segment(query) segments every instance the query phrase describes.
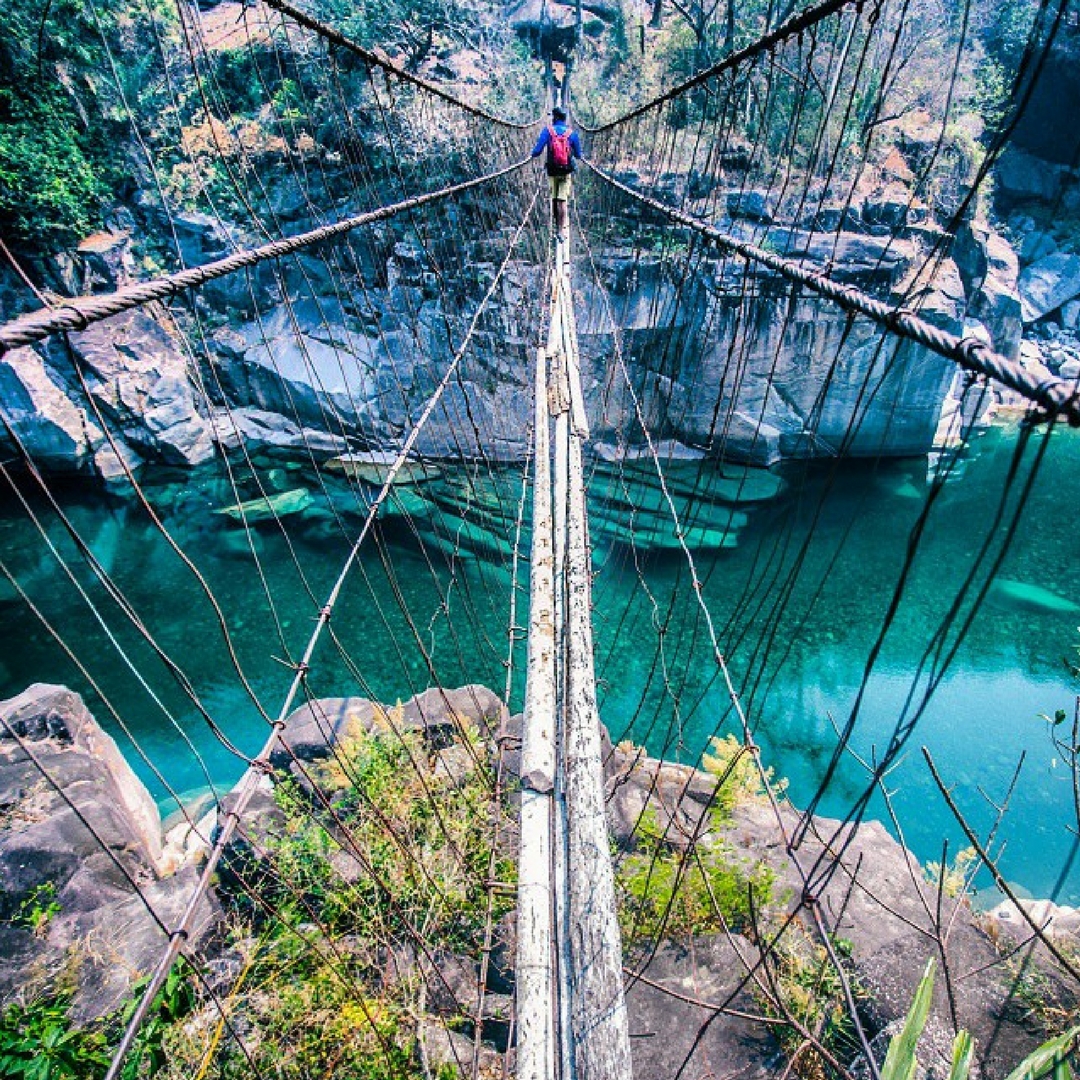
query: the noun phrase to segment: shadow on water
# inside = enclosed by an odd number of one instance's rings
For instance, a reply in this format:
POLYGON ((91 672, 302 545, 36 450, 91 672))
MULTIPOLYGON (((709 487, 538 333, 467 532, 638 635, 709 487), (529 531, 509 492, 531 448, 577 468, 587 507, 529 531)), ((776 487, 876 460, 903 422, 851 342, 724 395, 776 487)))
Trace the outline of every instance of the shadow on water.
MULTIPOLYGON (((930 686, 934 689, 886 782, 907 842, 922 860, 939 859, 946 836, 953 854, 964 845, 919 752, 925 744, 972 821, 985 832, 1022 756, 1026 756, 1003 830, 1003 872, 1032 893, 1080 903, 1080 872, 1073 861, 1071 777, 1038 714, 1071 709, 1076 691, 1060 661, 1078 642, 1080 572, 1074 523, 1064 508, 1080 504, 1080 435, 1056 431, 995 583, 985 577, 1015 513, 1017 488, 1005 490, 1016 434, 998 429, 982 438, 934 499, 912 559, 907 544, 932 491, 925 460, 788 466, 780 473, 680 462, 665 464, 666 494, 647 461, 595 461, 590 478, 590 521, 595 549, 596 656, 602 714, 614 737, 644 742, 652 753, 694 761, 714 735, 735 730, 681 546, 690 548, 713 622, 765 755, 800 806, 817 790, 865 680, 850 746, 865 762, 881 759, 903 715, 914 719, 930 686), (872 670, 866 667, 903 574, 904 586, 872 670), (671 523, 669 497, 681 520, 679 531, 671 523)), ((234 783, 245 763, 214 736, 204 713, 244 755, 259 748, 281 704, 290 676, 375 489, 356 477, 313 478, 282 463, 265 462, 234 491, 218 472, 148 474, 146 497, 172 537, 197 566, 202 585, 138 504, 68 483, 55 489, 58 503, 154 639, 143 640, 89 568, 44 497, 30 499, 41 525, 94 605, 85 603, 12 493, 0 502, 0 552, 48 626, 0 579, 6 646, 0 659, 0 692, 9 697, 34 681, 63 682, 81 691, 169 811, 163 779, 178 793, 234 783), (169 673, 155 649, 177 661, 197 693, 197 705, 169 673), (122 734, 128 727, 145 759, 122 734)), ((436 469, 399 489, 345 589, 308 681, 313 696, 362 693, 391 703, 437 683, 483 682, 501 691, 506 681, 507 613, 522 474, 460 467, 436 469)), ((844 755, 818 809, 841 817, 868 785, 862 765, 844 755)), ((520 641, 514 652, 515 707, 520 707, 525 651, 520 641)), ((517 623, 523 623, 528 590, 522 565, 517 623)), ((868 813, 886 816, 878 795, 868 813)))

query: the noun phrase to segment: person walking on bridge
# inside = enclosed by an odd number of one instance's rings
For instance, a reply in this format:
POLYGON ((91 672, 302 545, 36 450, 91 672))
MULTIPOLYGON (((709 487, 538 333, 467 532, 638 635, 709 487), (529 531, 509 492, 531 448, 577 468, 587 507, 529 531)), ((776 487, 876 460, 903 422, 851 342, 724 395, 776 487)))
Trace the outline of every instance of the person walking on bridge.
POLYGON ((565 110, 557 106, 551 112, 552 123, 543 129, 530 156, 536 158, 547 149, 545 168, 548 175, 552 200, 552 214, 556 232, 560 241, 565 242, 568 238, 568 201, 576 159, 582 158, 579 135, 569 127, 565 110))

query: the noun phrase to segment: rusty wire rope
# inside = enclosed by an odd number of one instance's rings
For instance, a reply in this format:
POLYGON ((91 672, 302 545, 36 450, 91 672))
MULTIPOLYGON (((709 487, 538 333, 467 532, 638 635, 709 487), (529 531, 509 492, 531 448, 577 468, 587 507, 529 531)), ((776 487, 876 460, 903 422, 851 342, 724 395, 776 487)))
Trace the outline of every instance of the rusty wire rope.
POLYGON ((95 323, 132 309, 169 298, 240 270, 295 253, 309 247, 346 234, 362 226, 372 224, 464 192, 517 171, 529 162, 527 158, 483 176, 458 183, 424 195, 414 197, 299 234, 151 281, 124 287, 110 294, 69 299, 54 307, 27 314, 0 326, 0 357, 13 348, 33 343, 60 332, 83 330, 95 323))
POLYGON ((769 268, 792 282, 803 286, 848 311, 866 316, 896 335, 923 346, 974 374, 991 378, 1016 391, 1044 410, 1048 416, 1065 418, 1072 427, 1080 426, 1080 390, 1074 382, 1056 377, 1040 379, 1015 362, 1001 355, 979 338, 971 337, 962 338, 934 326, 914 313, 874 298, 857 288, 837 281, 820 271, 811 270, 760 247, 737 239, 708 223, 635 189, 593 163, 587 161, 588 168, 606 183, 626 195, 707 239, 723 252, 769 268))
POLYGON ((341 47, 356 55, 368 65, 376 68, 458 108, 473 116, 503 128, 521 131, 534 125, 524 122, 513 122, 497 116, 480 107, 461 100, 440 86, 390 62, 386 58, 354 41, 332 27, 308 15, 286 0, 266 0, 267 5, 334 45, 341 47))

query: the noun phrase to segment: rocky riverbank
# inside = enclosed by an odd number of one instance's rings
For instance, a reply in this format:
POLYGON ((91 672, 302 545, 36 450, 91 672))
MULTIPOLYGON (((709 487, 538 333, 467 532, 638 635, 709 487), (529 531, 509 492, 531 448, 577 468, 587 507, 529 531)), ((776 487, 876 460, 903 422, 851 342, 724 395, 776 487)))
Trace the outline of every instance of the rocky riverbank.
MULTIPOLYGON (((714 762, 705 773, 649 758, 633 746, 607 746, 605 769, 629 966, 642 977, 630 980, 629 1003, 636 1075, 659 1078, 686 1057, 697 1075, 713 1070, 763 1077, 775 1075, 786 1046, 769 1026, 751 1021, 770 1001, 769 986, 743 976, 758 956, 763 925, 780 925, 791 912, 803 964, 817 964, 802 877, 785 844, 800 820, 794 808, 782 807, 779 824, 748 770, 714 762), (679 903, 702 890, 689 873, 662 941, 651 944, 649 914, 638 903, 642 859, 662 890, 663 871, 693 849, 712 882, 743 882, 762 903, 751 919, 737 903, 729 912, 729 934, 720 933, 707 903, 682 926, 679 903)), ((2 884, 0 1001, 26 1000, 62 983, 73 990, 73 1017, 84 1024, 116 1010, 156 958, 190 893, 214 830, 217 810, 199 811, 164 834, 155 804, 76 694, 62 688, 37 685, 0 706, 0 880, 2 884)), ((939 984, 922 1058, 934 1072, 957 1024, 974 1033, 982 1077, 1003 1077, 1039 1040, 1037 1008, 1075 1010, 1078 990, 1043 954, 1009 944, 1028 936, 1013 911, 978 917, 964 898, 941 897, 918 863, 875 822, 849 829, 815 818, 796 855, 818 883, 817 900, 857 991, 860 1015, 881 1052, 907 1008, 927 957, 946 962, 951 978, 939 984)), ((465 791, 475 771, 501 759, 505 795, 512 805, 521 727, 495 695, 480 686, 431 691, 391 708, 356 698, 314 701, 291 715, 274 771, 246 812, 214 889, 201 906, 187 947, 225 987, 238 970, 240 945, 228 938, 223 914, 275 895, 274 873, 303 835, 279 791, 316 791, 343 807, 348 799, 340 754, 360 769, 381 739, 414 738, 411 765, 427 791, 465 791)), ((433 997, 412 1034, 429 1062, 451 1061, 472 1048, 447 1022, 457 1015, 483 1015, 489 1065, 506 1050, 505 1018, 513 983, 513 915, 503 919, 481 1001, 474 958, 434 939, 425 959, 403 937, 392 950, 394 975, 383 963, 383 982, 435 962, 446 992, 433 997)), ((334 882, 363 884, 368 851, 326 848, 321 894, 329 904, 334 882)), ((1043 906, 1030 909, 1071 950, 1078 946, 1076 912, 1043 906)), ((501 842, 511 862, 516 843, 510 827, 501 842)), ((334 945, 343 950, 366 948, 355 935, 334 945)), ((377 798, 378 780, 369 772, 368 797, 377 798)), ((330 917, 311 908, 306 925, 330 917)), ((404 790, 412 781, 402 772, 395 786, 404 790)), ((828 993, 811 977, 811 995, 828 993)), ((779 965, 767 978, 785 982, 779 965)))
MULTIPOLYGON (((200 325, 153 308, 116 317, 44 347, 16 349, 0 360, 0 387, 11 432, 0 435, 3 451, 20 460, 19 446, 44 471, 119 479, 145 461, 193 467, 218 455, 273 448, 314 464, 351 449, 394 449, 451 358, 445 325, 457 325, 470 302, 463 280, 482 280, 499 259, 495 245, 477 241, 465 253, 423 248, 384 229, 361 245, 366 265, 358 269, 304 255, 278 276, 254 274, 240 292, 222 287, 199 296, 200 325), (433 289, 435 266, 460 267, 448 293, 433 289)), ((769 273, 759 273, 753 294, 726 285, 724 261, 705 257, 690 296, 673 281, 674 265, 666 256, 614 249, 596 254, 600 287, 582 281, 580 324, 584 385, 595 440, 604 445, 638 441, 633 405, 615 370, 616 333, 644 408, 675 440, 730 461, 760 464, 823 454, 921 454, 956 438, 976 417, 960 412, 961 379, 952 365, 913 348, 906 364, 885 364, 874 328, 808 296, 791 306, 769 273), (745 357, 737 393, 721 392, 732 346, 745 357), (863 387, 882 378, 889 388, 863 404, 863 387), (704 326, 716 347, 698 347, 704 326)), ((879 293, 918 294, 920 313, 953 332, 983 335, 1040 377, 1080 376, 1080 259, 1021 214, 1009 226, 1020 250, 986 225, 966 224, 931 282, 917 282, 925 226, 914 221, 899 241, 873 235, 883 196, 864 200, 840 233, 814 232, 815 222, 776 221, 769 234, 792 256, 831 261, 834 276, 879 293)), ((529 327, 521 322, 522 303, 540 287, 539 268, 515 261, 461 375, 415 449, 427 458, 521 460, 526 456, 529 327)), ((119 232, 93 237, 71 261, 72 292, 118 287, 131 280, 130 238, 119 232)), ((204 262, 230 243, 211 219, 183 217, 186 257, 204 262)), ((725 227, 750 239, 760 226, 740 203, 725 227)), ((1018 404, 1006 391, 994 390, 997 403, 1018 404)), ((460 216, 468 207, 448 207, 446 214, 460 216)))

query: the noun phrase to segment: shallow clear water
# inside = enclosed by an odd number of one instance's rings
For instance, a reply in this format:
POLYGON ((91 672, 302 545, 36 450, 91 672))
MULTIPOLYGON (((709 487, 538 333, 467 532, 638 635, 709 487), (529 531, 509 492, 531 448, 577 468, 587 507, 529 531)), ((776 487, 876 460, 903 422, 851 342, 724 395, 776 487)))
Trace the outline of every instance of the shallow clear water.
MULTIPOLYGON (((693 552, 708 608, 767 762, 789 780, 793 802, 806 805, 827 773, 841 727, 853 717, 851 747, 865 762, 878 759, 896 733, 898 717, 916 721, 886 782, 907 843, 923 861, 940 858, 944 837, 953 853, 964 844, 920 753, 925 745, 971 822, 985 832, 1023 754, 1025 761, 1001 831, 1003 873, 1035 894, 1080 903, 1070 776, 1038 714, 1071 709, 1076 691, 1061 661, 1080 639, 1080 580, 1074 508, 1080 504, 1080 434, 1059 430, 1050 438, 1011 540, 1008 533, 1043 443, 1028 444, 1007 484, 1018 441, 1016 431, 993 431, 977 441, 931 500, 926 460, 789 466, 785 492, 737 509, 715 503, 714 475, 672 466, 672 478, 707 497, 678 501, 698 525, 694 542, 714 545, 727 527, 737 534, 737 547, 693 552), (902 574, 903 584, 887 633, 881 631, 902 574), (989 585, 992 562, 1000 557, 997 576, 1020 586, 989 585), (878 636, 881 644, 852 715, 878 636), (907 555, 913 528, 921 533, 909 566, 907 555)), ((157 647, 182 668, 207 716, 244 754, 258 749, 290 683, 285 657, 298 658, 360 521, 363 505, 343 482, 326 491, 301 472, 268 463, 259 472, 270 491, 308 487, 315 501, 304 513, 253 528, 256 562, 243 529, 216 510, 236 500, 222 476, 158 473, 144 478, 148 502, 199 570, 205 589, 137 504, 69 485, 56 491, 58 503, 137 613, 154 644, 144 641, 105 592, 43 496, 30 496, 30 506, 95 607, 82 600, 28 514, 9 491, 0 502, 0 557, 40 612, 39 618, 0 575, 5 644, 0 659, 0 694, 10 696, 37 679, 79 688, 168 810, 167 793, 233 783, 243 768, 155 652, 157 647), (227 628, 235 662, 227 649, 211 593, 227 628)), ((402 515, 390 518, 349 578, 308 682, 314 696, 361 693, 392 703, 436 683, 484 682, 501 692, 506 679, 509 560, 522 477, 511 471, 468 487, 469 469, 459 468, 422 487, 428 502, 409 506, 425 548, 402 515)), ((625 505, 611 505, 611 472, 593 477, 598 569, 595 584, 596 648, 602 714, 616 740, 629 736, 655 753, 694 761, 714 734, 736 730, 682 554, 657 536, 630 546, 616 535, 631 520, 625 505)), ((849 754, 841 757, 817 809, 842 817, 869 785, 866 770, 849 754)), ((524 649, 514 649, 514 707, 520 707, 524 649)), ((240 480, 242 498, 260 495, 250 476, 240 480)), ((628 501, 656 506, 639 484, 628 501)), ((524 623, 527 592, 522 581, 516 623, 524 623)), ((874 795, 868 813, 884 817, 881 795, 874 795)))

